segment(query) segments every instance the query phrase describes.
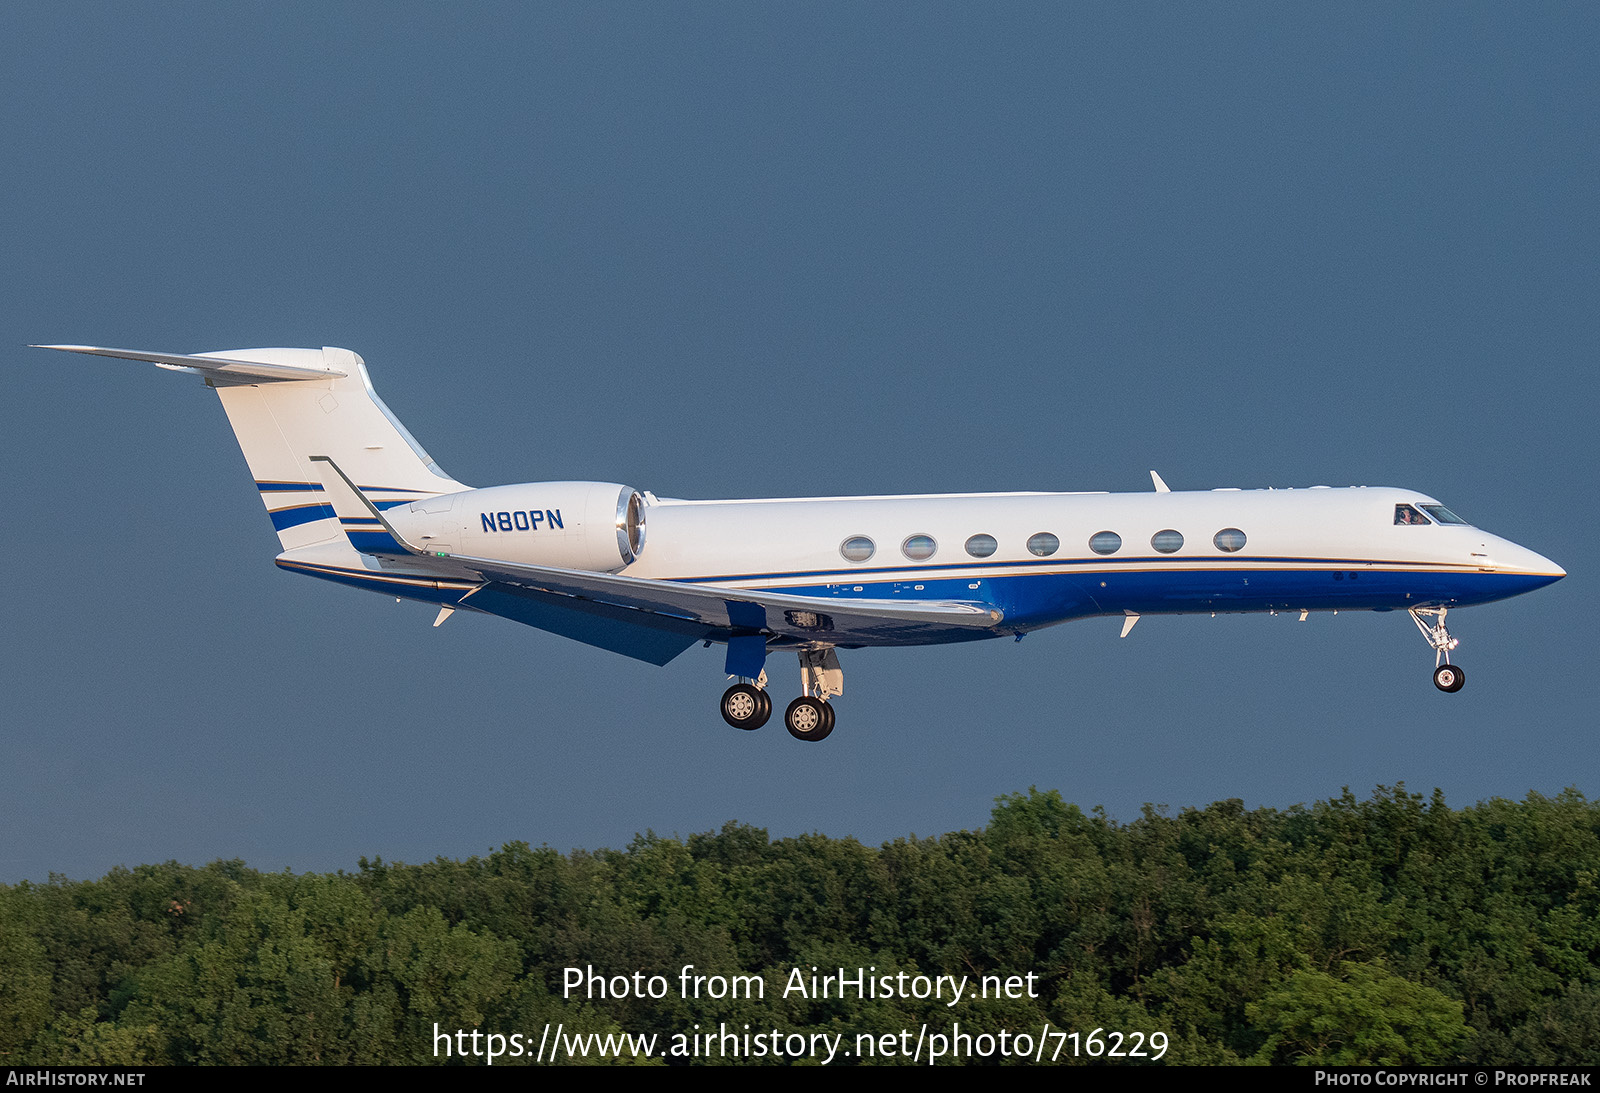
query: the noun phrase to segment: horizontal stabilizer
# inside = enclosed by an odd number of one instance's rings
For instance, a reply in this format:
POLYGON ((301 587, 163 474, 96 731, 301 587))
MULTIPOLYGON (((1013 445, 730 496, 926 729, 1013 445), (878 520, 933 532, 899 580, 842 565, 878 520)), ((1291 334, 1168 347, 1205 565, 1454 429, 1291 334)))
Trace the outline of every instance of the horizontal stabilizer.
POLYGON ((291 364, 268 360, 248 360, 208 354, 183 355, 77 345, 37 345, 33 347, 153 363, 161 367, 234 382, 275 382, 305 380, 323 380, 345 377, 348 373, 326 365, 320 352, 315 350, 251 350, 250 355, 263 357, 292 355, 303 363, 291 364))

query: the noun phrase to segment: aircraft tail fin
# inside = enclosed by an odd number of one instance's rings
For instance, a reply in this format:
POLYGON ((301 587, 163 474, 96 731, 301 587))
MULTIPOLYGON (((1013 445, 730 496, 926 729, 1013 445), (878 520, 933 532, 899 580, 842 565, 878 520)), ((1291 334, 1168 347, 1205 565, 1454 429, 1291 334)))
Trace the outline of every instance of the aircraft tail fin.
POLYGON ((346 349, 263 348, 185 355, 60 344, 43 348, 150 362, 167 369, 198 374, 217 391, 285 551, 343 538, 344 534, 314 455, 334 459, 367 498, 380 506, 469 488, 446 475, 377 396, 361 357, 346 349))

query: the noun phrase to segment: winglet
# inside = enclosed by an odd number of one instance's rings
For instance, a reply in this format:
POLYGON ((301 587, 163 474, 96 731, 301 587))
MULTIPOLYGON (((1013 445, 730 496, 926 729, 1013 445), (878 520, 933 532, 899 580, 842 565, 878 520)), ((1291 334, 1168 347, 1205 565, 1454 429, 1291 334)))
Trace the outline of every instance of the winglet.
POLYGON ((307 458, 318 465, 317 470, 330 503, 339 519, 341 527, 354 548, 364 553, 379 554, 408 554, 424 556, 429 553, 410 544, 389 524, 380 511, 348 477, 330 456, 312 455, 307 458))
POLYGON ((1150 473, 1156 493, 1166 493, 1171 492, 1171 490, 1156 471, 1152 470, 1148 473, 1150 473))

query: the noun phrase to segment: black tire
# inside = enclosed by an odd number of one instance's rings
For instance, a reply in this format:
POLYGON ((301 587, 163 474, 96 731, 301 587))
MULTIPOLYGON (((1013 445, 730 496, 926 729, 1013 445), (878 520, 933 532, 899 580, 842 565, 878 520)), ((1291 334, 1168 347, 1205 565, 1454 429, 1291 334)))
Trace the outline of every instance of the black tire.
POLYGON ((771 715, 771 700, 762 690, 747 684, 737 684, 728 688, 721 700, 721 715, 730 726, 745 730, 754 730, 763 726, 771 715))
POLYGON ((833 710, 826 703, 810 697, 800 697, 791 703, 785 712, 785 725, 789 733, 798 740, 819 741, 825 739, 831 732, 834 726, 833 710))
POLYGON ((1437 688, 1445 693, 1455 693, 1464 687, 1465 673, 1458 665, 1450 664, 1439 665, 1434 672, 1434 681, 1437 688))

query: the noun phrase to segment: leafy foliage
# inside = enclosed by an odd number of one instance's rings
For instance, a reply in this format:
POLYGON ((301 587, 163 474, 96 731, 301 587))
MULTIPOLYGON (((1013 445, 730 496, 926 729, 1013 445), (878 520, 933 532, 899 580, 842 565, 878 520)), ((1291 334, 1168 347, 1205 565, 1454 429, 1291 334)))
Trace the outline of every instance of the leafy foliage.
POLYGON ((0 1049, 7 1063, 460 1063, 459 1052, 439 1053, 438 1029, 536 1036, 548 1024, 573 1033, 678 1035, 697 1026, 881 1035, 960 1020, 965 1031, 1110 1029, 1171 1037, 1167 1061, 1213 1063, 1553 1063, 1591 1060, 1600 1046, 1600 813, 1576 791, 1454 809, 1396 786, 1280 811, 1225 801, 1171 816, 1151 807, 1125 825, 1036 789, 999 798, 986 829, 870 846, 814 834, 780 841, 740 823, 680 840, 644 833, 622 851, 560 853, 513 842, 483 858, 409 865, 362 861, 355 874, 259 874, 238 862, 117 869, 96 881, 0 886, 0 1049), (944 999, 785 995, 791 974, 813 970, 933 976, 1032 977, 1032 991, 950 1007, 944 999), (657 998, 563 991, 572 968, 610 976, 661 975, 671 988, 657 998), (679 972, 689 965, 703 985, 685 992, 679 972))

